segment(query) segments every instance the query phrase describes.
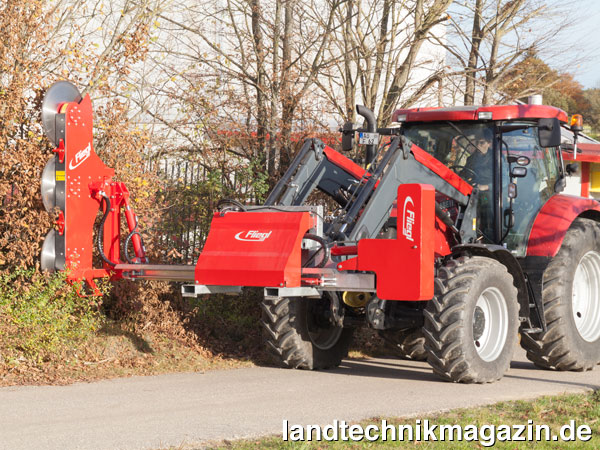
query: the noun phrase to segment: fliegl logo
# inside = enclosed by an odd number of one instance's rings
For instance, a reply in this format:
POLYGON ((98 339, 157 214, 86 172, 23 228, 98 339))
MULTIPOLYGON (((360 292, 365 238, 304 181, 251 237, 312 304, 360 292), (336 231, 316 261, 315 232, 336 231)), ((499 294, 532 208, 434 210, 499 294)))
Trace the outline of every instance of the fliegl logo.
POLYGON ((260 232, 256 230, 250 230, 248 231, 241 231, 235 235, 235 239, 241 241, 247 241, 262 242, 269 238, 273 231, 264 232, 260 232))
POLYGON ((404 203, 402 221, 402 233, 408 241, 414 242, 413 235, 413 227, 415 222, 415 218, 414 203, 411 197, 407 196, 404 203))
POLYGON ((73 170, 74 169, 81 165, 82 163, 88 159, 91 153, 91 143, 88 143, 87 147, 86 147, 78 152, 76 154, 71 160, 69 163, 69 169, 73 170))

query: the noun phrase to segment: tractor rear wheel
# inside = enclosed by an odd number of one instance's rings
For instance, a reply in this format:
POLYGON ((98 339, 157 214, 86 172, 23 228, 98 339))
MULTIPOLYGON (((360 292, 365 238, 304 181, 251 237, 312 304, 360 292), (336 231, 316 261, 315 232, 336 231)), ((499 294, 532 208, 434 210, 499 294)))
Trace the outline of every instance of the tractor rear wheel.
POLYGON ((418 361, 425 361, 427 358, 427 353, 425 349, 425 338, 420 327, 418 328, 413 328, 392 332, 383 331, 380 335, 391 345, 393 346, 394 350, 401 358, 418 361))
POLYGON ((335 325, 329 320, 329 314, 331 302, 336 293, 324 293, 322 297, 318 299, 298 297, 288 297, 266 296, 262 303, 262 322, 267 349, 279 365, 286 368, 313 369, 324 369, 338 366, 343 358, 347 356, 352 337, 353 330, 335 325))
POLYGON ((539 367, 548 369, 582 371, 591 369, 600 362, 600 224, 592 220, 583 218, 575 220, 566 234, 561 247, 544 272, 542 297, 547 328, 546 332, 531 334, 522 332, 521 345, 527 352, 527 357, 539 367))
POLYGON ((481 383, 490 382, 500 379, 509 367, 517 339, 518 329, 518 311, 517 290, 513 283, 513 278, 502 264, 491 258, 474 256, 457 258, 449 261, 438 270, 435 282, 434 298, 430 301, 424 313, 425 319, 423 330, 426 340, 425 347, 428 353, 428 361, 437 375, 448 381, 470 383, 481 383))

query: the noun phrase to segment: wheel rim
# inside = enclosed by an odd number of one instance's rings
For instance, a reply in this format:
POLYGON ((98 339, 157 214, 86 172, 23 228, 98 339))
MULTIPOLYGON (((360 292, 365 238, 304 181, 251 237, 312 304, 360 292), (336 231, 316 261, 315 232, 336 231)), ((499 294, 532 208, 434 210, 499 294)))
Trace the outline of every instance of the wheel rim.
POLYGON ((328 309, 331 301, 326 295, 325 298, 312 302, 312 306, 307 308, 307 312, 308 334, 313 345, 320 350, 327 350, 335 346, 339 339, 343 330, 343 327, 334 326, 323 314, 323 308, 328 309))
POLYGON ((595 342, 600 336, 600 254, 594 251, 590 251, 583 256, 576 268, 573 283, 572 294, 572 312, 576 328, 581 338, 588 342, 595 342))
POLYGON ((473 337, 476 350, 480 358, 487 362, 496 360, 504 348, 508 332, 508 310, 504 296, 499 289, 493 287, 489 287, 482 292, 477 301, 473 315, 473 337))

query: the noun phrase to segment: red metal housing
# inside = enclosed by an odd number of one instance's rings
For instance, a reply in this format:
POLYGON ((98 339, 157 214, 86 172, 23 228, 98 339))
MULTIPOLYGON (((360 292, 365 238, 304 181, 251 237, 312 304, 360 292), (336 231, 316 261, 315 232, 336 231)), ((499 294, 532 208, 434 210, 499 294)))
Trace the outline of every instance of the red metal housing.
POLYGON ((223 214, 215 213, 206 242, 195 267, 195 283, 205 285, 282 287, 298 287, 301 283, 301 261, 302 239, 306 232, 314 226, 314 220, 309 212, 227 212, 223 214))
MULTIPOLYGON (((102 192, 110 198, 111 206, 104 228, 104 250, 108 259, 117 263, 120 262, 120 210, 124 208, 130 232, 135 227, 136 219, 128 204, 129 193, 124 184, 112 181, 114 170, 106 166, 94 151, 93 140, 93 115, 90 97, 86 95, 79 103, 73 102, 62 104, 59 112, 65 114, 65 140, 61 140, 59 146, 55 151, 64 162, 64 171, 57 170, 55 174, 56 181, 65 181, 65 200, 64 211, 60 211, 57 223, 59 233, 65 237, 65 266, 69 271, 68 276, 69 280, 85 280, 94 288, 93 279, 106 276, 119 278, 120 274, 113 271, 111 266, 105 262, 100 270, 93 267, 94 233, 94 224, 98 216, 99 204, 102 192)), ((145 262, 145 256, 139 236, 133 235, 132 242, 136 257, 145 262)))
POLYGON ((435 190, 432 185, 420 184, 406 184, 398 186, 398 197, 399 213, 397 219, 397 239, 363 239, 358 242, 358 256, 337 265, 339 270, 349 270, 372 271, 377 275, 376 293, 380 298, 388 300, 404 300, 409 301, 430 300, 433 296, 435 229, 435 190))

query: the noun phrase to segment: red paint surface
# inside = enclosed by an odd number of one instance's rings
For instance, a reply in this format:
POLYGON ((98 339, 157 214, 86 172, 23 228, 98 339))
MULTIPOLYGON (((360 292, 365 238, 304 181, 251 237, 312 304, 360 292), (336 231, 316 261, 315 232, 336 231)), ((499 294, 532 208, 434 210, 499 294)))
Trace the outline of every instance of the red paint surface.
MULTIPOLYGON (((93 226, 96 219, 99 205, 97 200, 93 198, 89 188, 90 183, 106 183, 114 174, 114 170, 106 166, 96 154, 93 147, 93 117, 91 101, 87 94, 79 103, 73 102, 63 106, 66 119, 66 126, 64 156, 65 164, 65 246, 66 266, 72 270, 69 275, 69 279, 76 279, 87 278, 89 274, 93 274, 92 254, 93 250, 93 226)), ((105 276, 107 271, 102 271, 105 276)))
POLYGON ((393 121, 397 121, 398 115, 406 115, 406 122, 460 121, 478 121, 478 114, 481 112, 492 112, 492 120, 506 120, 526 118, 557 118, 562 122, 567 122, 567 114, 561 109, 546 105, 498 105, 494 106, 470 106, 447 108, 424 108, 406 109, 398 110, 393 113, 393 121))
POLYGON ((434 157, 414 144, 413 144, 410 150, 417 161, 427 167, 446 181, 458 190, 464 195, 470 195, 473 189, 474 188, 470 185, 454 172, 434 157))
POLYGON ((590 162, 582 162, 581 167, 581 196, 586 198, 589 197, 590 189, 590 162))
POLYGON ((591 210, 600 211, 600 203, 596 200, 561 194, 556 194, 542 207, 535 220, 530 234, 527 252, 527 256, 541 256, 552 257, 556 255, 562 243, 564 236, 574 219, 586 211, 591 210))
POLYGON ((325 145, 324 152, 328 160, 344 170, 356 178, 361 179, 365 175, 366 171, 360 166, 348 158, 331 148, 325 145))
MULTIPOLYGON (((99 191, 103 191, 111 198, 111 208, 104 227, 104 252, 108 259, 116 263, 120 263, 120 214, 121 208, 128 205, 129 192, 123 183, 113 182, 114 170, 106 166, 94 151, 93 142, 93 113, 90 99, 87 94, 79 103, 74 102, 63 104, 59 108, 65 115, 65 140, 60 142, 58 154, 65 160, 65 209, 61 213, 59 226, 64 228, 66 266, 69 270, 68 279, 72 281, 84 279, 97 292, 93 279, 110 275, 114 279, 121 278, 121 274, 114 271, 110 265, 104 263, 101 269, 93 267, 94 231, 94 224, 97 218, 100 202, 99 191)), ((146 260, 139 236, 133 236, 132 241, 135 255, 146 260)), ((126 211, 130 232, 135 225, 135 216, 131 210, 126 211)))
POLYGON ((577 146, 578 148, 577 159, 574 159, 574 154, 572 151, 570 152, 563 151, 563 158, 565 161, 586 162, 600 162, 600 144, 581 143, 577 146))
POLYGON ((358 256, 355 261, 358 270, 375 272, 377 294, 381 299, 414 301, 431 299, 433 295, 435 228, 435 191, 433 186, 424 184, 405 184, 398 187, 398 209, 397 227, 398 233, 396 239, 363 239, 358 242, 358 256), (411 208, 414 213, 414 223, 412 223, 411 232, 406 232, 409 215, 411 208))
POLYGON ((434 252, 436 258, 446 256, 452 253, 449 241, 454 240, 452 237, 452 232, 436 215, 435 220, 435 248, 434 252))
POLYGON ((358 247, 356 245, 348 246, 337 246, 337 244, 330 249, 331 256, 335 256, 352 255, 356 255, 358 251, 358 247))
POLYGON ((303 236, 314 224, 309 212, 228 212, 222 216, 218 212, 214 215, 206 242, 195 268, 195 283, 203 285, 285 287, 298 287, 301 283, 301 244, 303 236), (269 234, 264 240, 254 239, 252 232, 269 234))

